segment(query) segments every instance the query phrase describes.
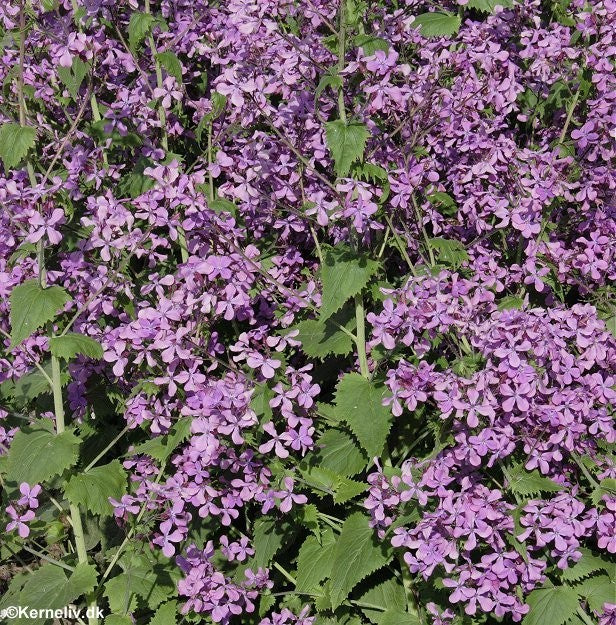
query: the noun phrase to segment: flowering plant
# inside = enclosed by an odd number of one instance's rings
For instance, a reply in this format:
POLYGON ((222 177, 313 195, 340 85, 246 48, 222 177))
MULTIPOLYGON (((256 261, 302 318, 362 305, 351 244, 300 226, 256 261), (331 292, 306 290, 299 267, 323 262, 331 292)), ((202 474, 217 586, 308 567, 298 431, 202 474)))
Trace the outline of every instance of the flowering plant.
MULTIPOLYGON (((0 549, 0 611, 19 604, 41 609, 103 606, 105 625, 204 623, 271 625, 469 625, 522 622, 526 625, 616 624, 616 484, 614 407, 616 396, 616 77, 615 0, 357 0, 10 0, 1 6, 0 98, 0 477, 4 534, 0 549)), ((97 610, 89 610, 88 625, 98 625, 97 610)))

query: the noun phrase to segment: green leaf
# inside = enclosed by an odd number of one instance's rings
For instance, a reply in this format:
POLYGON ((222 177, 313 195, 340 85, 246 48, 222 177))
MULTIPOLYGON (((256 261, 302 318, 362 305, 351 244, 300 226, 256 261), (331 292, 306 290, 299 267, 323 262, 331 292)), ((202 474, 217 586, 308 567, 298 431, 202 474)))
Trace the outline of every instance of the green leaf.
POLYGON ((51 354, 61 359, 69 360, 80 354, 99 361, 103 356, 103 348, 97 341, 86 335, 74 333, 68 333, 63 336, 52 337, 49 342, 51 354))
POLYGON ((382 404, 385 387, 378 386, 357 373, 353 372, 344 376, 338 384, 335 397, 336 407, 336 416, 341 420, 347 423, 351 430, 367 453, 369 458, 381 455, 391 426, 392 416, 390 410, 382 404))
POLYGON ((451 13, 439 12, 432 12, 430 13, 423 13, 416 17, 412 24, 413 27, 419 28, 421 35, 428 38, 435 37, 452 36, 458 32, 461 22, 460 17, 451 13))
POLYGON ((405 611, 401 610, 388 610, 380 614, 382 615, 374 622, 378 625, 420 625, 420 622, 416 616, 405 611))
POLYGON ((78 57, 73 57, 73 59, 71 67, 65 67, 59 66, 57 69, 58 76, 64 85, 65 85, 73 99, 77 99, 80 87, 89 70, 89 65, 78 57))
POLYGON ((10 297, 11 346, 13 347, 19 344, 36 330, 55 317, 56 313, 71 299, 64 289, 58 286, 43 288, 35 278, 13 288, 10 297))
POLYGON ((134 621, 130 616, 114 614, 110 614, 105 618, 104 625, 134 625, 134 621))
POLYGON ((352 163, 362 159, 369 133, 365 125, 359 122, 350 122, 346 124, 341 120, 334 120, 325 124, 327 145, 331 153, 334 160, 336 173, 339 177, 345 177, 349 173, 352 163))
MULTIPOLYGON (((220 117, 225 111, 227 100, 226 96, 217 92, 213 92, 211 96, 211 111, 203 116, 196 128, 195 135, 198 143, 201 143, 203 132, 212 122, 220 117)), ((227 200, 226 200, 234 209, 229 211, 235 216, 236 206, 227 200)), ((216 209, 209 202, 210 208, 219 212, 222 210, 230 210, 228 209, 216 209)))
POLYGON ((434 205, 439 208, 442 214, 450 217, 456 215, 458 211, 457 205, 454 199, 447 193, 438 191, 440 192, 435 192, 428 196, 428 200, 434 205))
MULTIPOLYGON (((22 400, 27 401, 35 398, 42 394, 51 392, 52 388, 47 379, 37 367, 29 373, 23 376, 16 381, 14 385, 13 396, 22 400)), ((41 366, 49 378, 51 378, 51 362, 49 361, 41 366)))
POLYGON ((129 44, 130 48, 135 51, 145 38, 149 32, 154 22, 154 18, 150 13, 133 12, 131 16, 128 28, 129 44))
POLYGON ((469 260, 469 256, 461 242, 453 239, 447 239, 439 237, 428 239, 428 243, 432 249, 437 251, 438 257, 438 261, 455 269, 459 268, 463 263, 469 260))
POLYGON ((253 543, 255 551, 254 561, 257 568, 261 567, 266 568, 270 563, 272 559, 281 547, 288 527, 286 524, 282 524, 277 520, 270 517, 263 517, 256 521, 253 528, 253 543))
POLYGON ((7 172, 24 158, 29 150, 34 147, 36 136, 36 129, 30 126, 21 126, 15 123, 7 123, 0 126, 0 157, 3 161, 5 172, 7 172))
POLYGON ((174 77, 179 85, 181 85, 183 81, 182 74, 182 65, 179 59, 175 53, 169 50, 167 50, 156 54, 156 59, 159 63, 167 72, 170 76, 174 77))
POLYGON ((108 464, 93 468, 86 472, 77 474, 71 477, 65 489, 66 496, 71 503, 81 505, 94 514, 104 516, 113 514, 113 508, 109 501, 109 497, 119 500, 126 491, 126 474, 121 464, 117 459, 108 464))
POLYGON ((360 482, 341 476, 340 476, 336 482, 335 487, 335 492, 333 496, 334 503, 339 504, 345 503, 350 500, 365 492, 368 487, 366 483, 360 482))
POLYGON ((563 487, 548 478, 542 476, 537 470, 527 471, 523 465, 516 465, 509 470, 509 475, 511 480, 508 486, 511 491, 519 495, 526 496, 536 495, 542 492, 559 492, 563 487))
POLYGON ((320 80, 318 85, 315 91, 315 102, 320 95, 327 87, 331 87, 335 91, 343 86, 341 77, 337 74, 328 73, 323 76, 320 80))
POLYGON ((296 509, 296 517, 300 523, 310 530, 317 538, 319 540, 321 540, 321 528, 319 522, 318 509, 316 505, 312 504, 306 504, 296 509))
POLYGON ((525 600, 531 608, 523 620, 523 625, 562 625, 568 621, 577 611, 579 604, 576 591, 570 587, 566 586, 558 586, 556 587, 544 588, 532 591, 525 600))
POLYGON ((574 588, 587 602, 592 611, 601 612, 605 603, 616 603, 616 583, 612 581, 609 577, 603 575, 585 580, 581 585, 574 588))
POLYGON ((149 625, 175 625, 177 622, 177 601, 170 601, 160 606, 153 617, 149 622, 149 625))
MULTIPOLYGON (((84 563, 78 564, 74 571, 68 577, 66 571, 56 565, 45 563, 39 568, 29 574, 15 604, 27 606, 33 609, 59 609, 73 602, 81 596, 90 592, 96 587, 97 573, 94 566, 84 563)), ((19 624, 36 623, 43 623, 47 619, 22 619, 11 621, 19 624)))
POLYGON ((301 593, 308 593, 312 592, 319 587, 320 582, 330 576, 333 564, 334 548, 336 541, 335 537, 331 529, 326 529, 322 536, 322 541, 320 544, 315 536, 310 535, 305 541, 300 549, 297 561, 296 592, 301 593))
POLYGON ((145 454, 161 462, 165 462, 177 447, 189 437, 192 418, 182 418, 172 427, 168 434, 148 440, 134 447, 127 455, 145 454))
POLYGON ((518 310, 522 309, 524 302, 523 298, 513 295, 506 296, 498 301, 498 309, 499 311, 515 309, 518 310))
POLYGON ((565 581, 572 582, 576 582, 601 570, 607 572, 614 571, 616 565, 609 563, 598 556, 594 555, 590 550, 584 548, 580 548, 582 555, 581 559, 565 570, 561 574, 561 578, 565 581))
POLYGON ((342 476, 350 476, 355 475, 363 470, 368 462, 368 459, 357 445, 351 436, 341 430, 333 429, 327 429, 319 439, 316 446, 315 460, 322 467, 342 476))
POLYGON ((406 610, 406 597, 404 587, 397 580, 392 578, 376 585, 370 589, 358 599, 360 603, 369 604, 381 609, 375 609, 361 608, 368 619, 377 625, 383 617, 386 610, 395 611, 401 614, 406 610))
POLYGON ((324 492, 334 496, 337 487, 339 476, 333 472, 325 468, 318 466, 309 466, 308 468, 302 471, 302 476, 307 485, 316 491, 317 495, 322 497, 324 492))
POLYGON ((142 598, 150 608, 155 609, 175 592, 175 586, 171 578, 164 574, 158 574, 153 565, 146 556, 133 554, 129 559, 119 561, 124 572, 109 580, 105 585, 104 595, 108 598, 111 609, 113 613, 122 615, 130 613, 136 609, 138 602, 137 597, 142 598))
POLYGON ((478 10, 482 12, 489 13, 493 13, 496 6, 501 6, 504 8, 510 8, 514 5, 512 0, 469 0, 467 7, 478 10))
POLYGON ((97 572, 95 566, 85 563, 78 563, 68 581, 68 586, 66 592, 67 603, 73 601, 80 596, 90 593, 95 589, 97 582, 97 572))
POLYGON ((25 426, 15 435, 7 456, 7 477, 8 481, 19 483, 26 482, 31 485, 44 482, 50 478, 61 473, 76 462, 78 457, 79 439, 69 430, 56 434, 49 429, 52 422, 41 420, 30 426, 25 426))
POLYGON ((294 338, 302 343, 301 349, 309 357, 322 359, 329 355, 346 355, 352 350, 353 342, 352 336, 348 334, 355 330, 356 322, 353 312, 350 307, 340 311, 325 321, 317 320, 305 320, 292 327, 291 330, 298 330, 299 334, 294 338), (342 328, 348 331, 346 333, 342 328))
POLYGON ((379 264, 363 255, 356 255, 347 248, 341 246, 337 248, 326 248, 323 264, 321 268, 321 279, 323 288, 322 301, 320 313, 320 321, 324 322, 337 312, 344 304, 350 298, 361 292, 367 285, 370 279, 379 270, 379 264))
POLYGON ((236 215, 237 211, 237 207, 234 203, 227 199, 223 198, 219 198, 208 202, 208 208, 209 208, 217 213, 227 212, 234 216, 236 215))
POLYGON ((265 383, 255 385, 251 400, 251 408, 259 419, 259 423, 263 424, 271 420, 273 415, 272 409, 269 403, 274 396, 274 394, 270 387, 265 383))
POLYGON ((361 34, 354 38, 355 47, 362 48, 365 55, 368 56, 374 55, 377 50, 385 52, 389 52, 389 42, 382 38, 373 35, 361 34))
POLYGON ((347 597, 353 588, 363 579, 386 564, 392 556, 388 552, 385 544, 377 540, 373 531, 369 525, 369 517, 357 512, 348 517, 344 524, 334 549, 333 563, 331 575, 331 599, 333 608, 336 609, 347 597))
POLYGON ((591 494, 591 500, 594 505, 598 505, 605 495, 609 495, 613 496, 616 492, 616 479, 612 478, 606 478, 601 480, 598 486, 594 487, 591 494))

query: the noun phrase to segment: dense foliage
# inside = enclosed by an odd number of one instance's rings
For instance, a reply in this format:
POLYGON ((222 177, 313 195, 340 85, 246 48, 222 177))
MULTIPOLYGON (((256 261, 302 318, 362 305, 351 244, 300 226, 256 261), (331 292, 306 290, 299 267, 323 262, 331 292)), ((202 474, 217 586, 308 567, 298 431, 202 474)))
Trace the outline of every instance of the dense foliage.
POLYGON ((1 5, 0 122, 0 476, 1 480, 0 609, 100 606, 106 625, 201 623, 280 625, 466 625, 521 622, 527 625, 616 624, 616 483, 614 406, 616 397, 616 1, 610 0, 465 0, 249 0, 11 0, 1 5))

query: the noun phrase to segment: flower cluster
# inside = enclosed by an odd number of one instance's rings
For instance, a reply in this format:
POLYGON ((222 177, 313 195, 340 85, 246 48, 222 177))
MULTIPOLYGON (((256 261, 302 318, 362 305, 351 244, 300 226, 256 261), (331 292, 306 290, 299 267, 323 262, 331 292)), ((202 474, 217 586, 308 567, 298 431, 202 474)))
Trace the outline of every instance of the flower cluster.
MULTIPOLYGON (((61 564, 92 566, 113 620, 149 621, 157 605, 145 586, 167 587, 156 571, 165 568, 184 615, 196 622, 313 625, 318 610, 326 622, 419 620, 437 625, 520 620, 533 611, 533 592, 573 587, 576 563, 594 562, 579 578, 598 579, 616 552, 614 403, 616 399, 616 131, 616 2, 612 0, 440 0, 343 0, 121 0, 9 0, 0 7, 0 444, 1 504, 14 549, 30 540, 61 564), (361 513, 378 543, 358 541, 376 561, 348 566, 341 552, 347 519, 361 513), (36 438, 43 455, 52 446, 58 457, 34 480, 19 471, 22 450, 36 438), (126 602, 114 594, 145 552, 156 564, 126 602), (395 610, 380 604, 386 588, 399 600, 395 610), (413 594, 397 580, 413 576, 413 594), (349 378, 358 397, 343 397, 349 378)), ((573 603, 605 625, 615 620, 615 606, 579 585, 573 603)), ((25 581, 17 574, 0 594, 17 599, 25 581)))

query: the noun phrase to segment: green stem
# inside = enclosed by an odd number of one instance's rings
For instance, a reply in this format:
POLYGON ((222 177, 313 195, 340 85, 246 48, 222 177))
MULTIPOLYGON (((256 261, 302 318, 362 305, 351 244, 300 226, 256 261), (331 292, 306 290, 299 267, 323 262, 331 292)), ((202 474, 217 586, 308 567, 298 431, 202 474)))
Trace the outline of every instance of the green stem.
POLYGON ((296 585, 296 581, 294 577, 289 574, 280 564, 275 561, 271 562, 275 568, 289 581, 294 585, 296 585))
POLYGON ((575 108, 579 99, 580 93, 579 87, 575 94, 570 104, 565 122, 559 138, 559 144, 563 143, 565 138, 567 135, 568 128, 570 124, 575 108))
MULTIPOLYGON (((52 354, 51 359, 52 383, 54 410, 56 421, 56 432, 58 435, 65 431, 65 417, 63 403, 60 363, 58 358, 52 354)), ((70 517, 79 564, 88 564, 88 559, 83 530, 82 521, 79 508, 76 504, 71 503, 69 507, 70 517)), ((86 596, 86 601, 89 607, 96 607, 96 597, 91 593, 86 596)), ((89 616, 88 621, 89 625, 97 625, 98 619, 94 616, 89 616)), ((91 613, 95 613, 94 609, 91 613)))
POLYGON ((356 330, 356 344, 358 352, 358 356, 361 375, 370 380, 370 373, 367 360, 365 333, 365 312, 362 294, 355 295, 355 312, 357 329, 356 330))
POLYGON ((82 472, 87 473, 118 441, 130 428, 130 426, 126 426, 123 430, 116 435, 113 439, 89 464, 82 472))
POLYGON ((35 556, 45 561, 55 565, 68 571, 73 572, 74 568, 62 562, 48 556, 24 544, 21 548, 35 556))
POLYGON ((344 69, 346 50, 346 19, 345 6, 346 0, 340 0, 339 17, 338 50, 338 73, 341 79, 340 86, 338 90, 338 107, 340 119, 346 124, 347 120, 344 99, 344 87, 340 73, 344 69))
MULTIPOLYGON (((212 122, 210 121, 208 125, 207 144, 207 149, 208 165, 212 166, 211 165, 213 156, 212 149, 212 122)), ((208 178, 209 198, 210 202, 213 202, 215 198, 214 190, 213 175, 211 171, 211 167, 208 167, 208 178)))

